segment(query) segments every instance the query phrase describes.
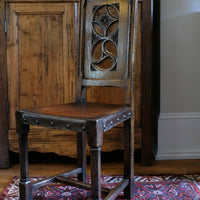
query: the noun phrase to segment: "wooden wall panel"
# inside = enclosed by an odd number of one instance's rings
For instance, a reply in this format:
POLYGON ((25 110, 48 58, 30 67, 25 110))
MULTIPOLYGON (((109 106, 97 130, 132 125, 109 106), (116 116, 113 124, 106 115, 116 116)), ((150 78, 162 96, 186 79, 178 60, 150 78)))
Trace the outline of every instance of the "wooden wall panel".
MULTIPOLYGON (((28 139, 29 150, 31 151, 44 152, 42 153, 52 152, 56 153, 59 155, 67 156, 72 157, 76 157, 76 134, 75 132, 67 131, 54 131, 51 129, 45 129, 41 130, 41 129, 36 130, 36 129, 29 133, 29 141, 28 139)), ((104 134, 104 140, 102 148, 102 151, 106 152, 111 151, 113 151, 117 149, 123 149, 123 133, 120 128, 121 127, 117 128, 113 131, 109 131, 105 133, 104 134)), ((14 129, 9 132, 9 139, 10 149, 14 152, 19 152, 19 149, 18 138, 14 129)), ((89 155, 89 148, 87 144, 87 155, 89 155)))
MULTIPOLYGON (((6 5, 7 21, 7 47, 8 94, 8 98, 10 107, 9 112, 9 142, 10 150, 18 152, 17 135, 15 132, 15 109, 26 109, 43 106, 66 103, 74 101, 75 97, 75 83, 76 61, 76 39, 77 17, 75 12, 77 7, 77 3, 61 3, 57 4, 53 3, 10 3, 6 5)), ((48 141, 42 145, 39 141, 37 145, 35 141, 45 137, 47 130, 42 128, 32 127, 30 134, 30 151, 37 150, 43 152, 57 152, 59 155, 63 153, 62 148, 57 144, 56 149, 51 146, 48 141)), ((49 140, 53 143, 58 136, 61 141, 63 137, 59 137, 62 133, 61 131, 51 130, 49 136, 49 140)))
POLYGON ((64 102, 64 93, 63 89, 64 83, 64 73, 62 60, 63 58, 63 38, 62 29, 63 22, 62 15, 19 15, 18 20, 18 31, 19 47, 18 45, 19 53, 19 63, 18 76, 19 83, 18 83, 20 103, 19 101, 19 108, 22 109, 26 108, 27 109, 35 107, 39 107, 56 103, 60 103, 64 102))
POLYGON ((8 96, 10 108, 9 117, 10 130, 15 128, 15 119, 14 114, 16 109, 27 109, 37 107, 69 102, 70 100, 69 96, 74 96, 74 91, 72 88, 74 84, 75 63, 76 54, 75 51, 75 42, 68 42, 71 41, 76 41, 75 36, 75 27, 72 22, 73 21, 66 22, 66 18, 75 20, 74 13, 75 5, 72 3, 68 3, 67 7, 63 4, 56 5, 54 4, 23 4, 25 3, 17 4, 11 3, 13 4, 7 4, 6 11, 7 9, 7 53, 8 57, 7 61, 8 81, 8 96), (69 57, 68 61, 65 57, 69 57), (69 74, 71 75, 71 79, 69 78, 69 74), (73 67, 73 73, 71 72, 73 67))

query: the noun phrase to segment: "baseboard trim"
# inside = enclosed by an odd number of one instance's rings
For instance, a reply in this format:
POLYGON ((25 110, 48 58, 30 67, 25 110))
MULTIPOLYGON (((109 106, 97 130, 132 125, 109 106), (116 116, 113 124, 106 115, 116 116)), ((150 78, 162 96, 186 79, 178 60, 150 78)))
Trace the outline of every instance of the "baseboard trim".
POLYGON ((159 120, 172 119, 200 119, 200 113, 161 113, 159 116, 159 120))
POLYGON ((184 159, 200 159, 200 152, 171 152, 165 153, 157 152, 156 159, 157 160, 177 160, 181 159, 179 160, 184 159))
POLYGON ((200 159, 200 113, 161 113, 159 117, 158 124, 158 149, 156 157, 156 160, 160 160, 181 159, 200 159))

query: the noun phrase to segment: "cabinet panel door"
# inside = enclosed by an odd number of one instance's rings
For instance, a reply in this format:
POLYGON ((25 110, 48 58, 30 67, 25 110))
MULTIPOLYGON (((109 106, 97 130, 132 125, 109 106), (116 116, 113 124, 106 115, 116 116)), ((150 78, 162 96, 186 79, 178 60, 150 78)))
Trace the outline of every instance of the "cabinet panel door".
MULTIPOLYGON (((56 104, 72 102, 75 98, 75 83, 76 59, 77 53, 76 49, 77 37, 77 3, 69 2, 64 3, 6 3, 7 35, 7 64, 8 86, 9 118, 9 149, 18 153, 18 139, 15 130, 15 109, 25 109, 56 104)), ((29 151, 54 152, 64 155, 66 151, 64 147, 73 145, 76 137, 72 137, 73 133, 55 130, 48 131, 44 128, 31 127, 29 135, 29 151), (67 141, 61 146, 62 140, 67 141)), ((72 148, 73 154, 77 151, 72 148)))
POLYGON ((77 22, 75 21, 76 17, 75 15, 76 3, 10 3, 6 5, 7 21, 7 62, 8 84, 9 116, 9 129, 15 129, 15 116, 14 114, 16 109, 27 109, 37 107, 69 102, 74 100, 74 76, 76 60, 76 51, 75 44, 77 39, 75 32, 77 22))

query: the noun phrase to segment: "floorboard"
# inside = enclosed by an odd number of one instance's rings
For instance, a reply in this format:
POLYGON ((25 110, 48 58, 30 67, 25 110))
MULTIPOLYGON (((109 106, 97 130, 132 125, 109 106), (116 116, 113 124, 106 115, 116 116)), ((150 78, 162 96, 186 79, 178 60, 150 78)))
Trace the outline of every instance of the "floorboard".
MULTIPOLYGON (((152 166, 146 167, 141 166, 140 162, 135 162, 135 174, 140 175, 151 175, 174 174, 200 174, 200 160, 166 160, 164 161, 153 161, 152 166)), ((75 164, 75 159, 66 159, 62 165, 61 159, 55 162, 54 158, 47 161, 38 159, 38 161, 30 163, 30 176, 49 176, 73 169, 76 165, 75 164)), ((0 194, 7 185, 13 176, 19 175, 19 163, 13 163, 9 169, 0 169, 0 194)), ((102 165, 102 174, 106 175, 111 174, 123 174, 123 164, 121 160, 113 159, 114 160, 104 159, 102 165)), ((90 174, 90 167, 88 163, 87 168, 87 173, 90 174)))

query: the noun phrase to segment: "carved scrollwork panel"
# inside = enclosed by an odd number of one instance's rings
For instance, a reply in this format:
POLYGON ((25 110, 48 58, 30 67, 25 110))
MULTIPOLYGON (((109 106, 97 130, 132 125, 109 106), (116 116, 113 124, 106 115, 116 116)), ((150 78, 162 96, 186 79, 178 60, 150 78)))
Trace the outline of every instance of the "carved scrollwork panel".
POLYGON ((117 55, 118 35, 119 13, 119 4, 107 4, 109 5, 95 6, 94 5, 93 11, 92 32, 92 41, 91 62, 91 71, 116 71, 117 67, 117 55))
POLYGON ((127 1, 117 1, 105 0, 86 0, 89 1, 90 6, 87 7, 86 14, 86 22, 85 47, 84 70, 84 79, 115 80, 123 81, 126 72, 127 60, 127 49, 128 35, 129 31, 128 28, 129 6, 127 1))

